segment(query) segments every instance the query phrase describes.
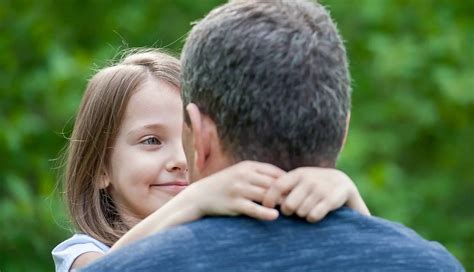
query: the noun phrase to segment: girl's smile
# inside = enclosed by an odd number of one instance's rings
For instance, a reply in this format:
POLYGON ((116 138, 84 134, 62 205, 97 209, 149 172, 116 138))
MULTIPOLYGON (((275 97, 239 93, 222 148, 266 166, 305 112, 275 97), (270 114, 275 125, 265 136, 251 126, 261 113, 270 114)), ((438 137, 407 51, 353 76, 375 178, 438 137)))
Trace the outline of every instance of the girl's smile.
POLYGON ((171 193, 178 193, 185 189, 189 184, 189 182, 185 180, 175 180, 177 181, 166 182, 158 184, 152 184, 149 186, 153 189, 162 190, 166 190, 170 192, 171 193))

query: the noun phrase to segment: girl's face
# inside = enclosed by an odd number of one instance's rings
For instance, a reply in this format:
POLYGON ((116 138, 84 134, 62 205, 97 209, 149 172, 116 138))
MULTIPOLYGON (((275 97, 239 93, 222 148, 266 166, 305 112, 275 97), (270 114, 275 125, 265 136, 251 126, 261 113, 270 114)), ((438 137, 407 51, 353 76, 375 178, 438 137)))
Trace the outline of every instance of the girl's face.
POLYGON ((150 79, 138 89, 136 93, 132 95, 126 109, 111 155, 107 179, 111 195, 117 205, 120 216, 127 222, 136 222, 146 217, 159 208, 188 185, 186 178, 186 162, 181 140, 182 122, 182 106, 179 91, 174 87, 158 80, 150 79))

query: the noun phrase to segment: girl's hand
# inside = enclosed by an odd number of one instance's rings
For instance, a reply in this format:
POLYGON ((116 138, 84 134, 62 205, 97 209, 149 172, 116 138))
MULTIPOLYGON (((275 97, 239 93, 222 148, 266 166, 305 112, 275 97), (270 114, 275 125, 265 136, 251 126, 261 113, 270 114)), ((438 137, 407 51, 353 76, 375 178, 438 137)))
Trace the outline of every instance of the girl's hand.
POLYGON ((310 222, 315 222, 320 220, 325 217, 327 213, 340 207, 345 204, 349 207, 364 215, 370 215, 369 211, 352 180, 345 174, 338 170, 334 169, 311 167, 303 167, 291 171, 277 179, 270 187, 265 196, 262 202, 265 207, 274 208, 277 203, 281 203, 281 210, 283 214, 290 215, 294 213, 310 222))
POLYGON ((232 216, 239 215, 245 215, 263 220, 275 220, 278 216, 278 211, 272 207, 268 208, 254 202, 261 203, 268 189, 275 180, 286 173, 277 167, 270 164, 250 161, 244 161, 223 170, 196 182, 189 186, 182 194, 193 194, 192 200, 197 207, 200 216, 209 215, 228 215, 232 216))

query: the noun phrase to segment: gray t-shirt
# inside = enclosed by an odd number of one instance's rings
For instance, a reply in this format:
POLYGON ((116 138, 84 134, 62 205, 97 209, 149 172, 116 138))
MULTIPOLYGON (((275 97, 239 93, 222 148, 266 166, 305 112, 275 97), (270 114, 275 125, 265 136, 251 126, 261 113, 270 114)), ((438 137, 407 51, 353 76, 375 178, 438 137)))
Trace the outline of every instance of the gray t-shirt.
POLYGON ((310 224, 299 218, 281 216, 278 220, 271 222, 261 221, 245 217, 216 217, 208 218, 162 232, 110 254, 88 267, 83 271, 465 271, 460 263, 439 243, 426 241, 413 231, 400 224, 391 222, 380 218, 363 216, 347 208, 343 208, 329 214, 322 222, 310 224))

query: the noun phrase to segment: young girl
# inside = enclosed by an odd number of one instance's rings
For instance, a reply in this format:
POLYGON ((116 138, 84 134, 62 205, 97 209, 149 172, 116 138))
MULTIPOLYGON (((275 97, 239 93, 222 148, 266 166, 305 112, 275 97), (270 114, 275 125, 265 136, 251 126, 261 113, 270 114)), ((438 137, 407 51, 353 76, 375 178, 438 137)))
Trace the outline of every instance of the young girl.
POLYGON ((256 162, 242 162, 192 184, 188 186, 186 162, 181 141, 181 133, 183 120, 179 80, 180 61, 155 49, 129 54, 122 62, 101 70, 90 80, 81 103, 69 145, 65 181, 66 199, 72 221, 79 233, 58 245, 52 252, 57 271, 66 271, 81 267, 117 248, 172 226, 196 220, 206 215, 245 215, 264 220, 272 220, 278 218, 278 211, 261 205, 267 190, 275 180, 282 179, 290 180, 291 185, 282 193, 289 194, 288 200, 284 198, 279 199, 283 212, 288 215, 294 213, 313 222, 345 204, 365 214, 370 214, 352 181, 342 172, 332 169, 313 168, 309 171, 301 172, 310 183, 305 184, 305 188, 313 188, 302 194, 290 194, 296 186, 291 175, 272 165, 256 162))

